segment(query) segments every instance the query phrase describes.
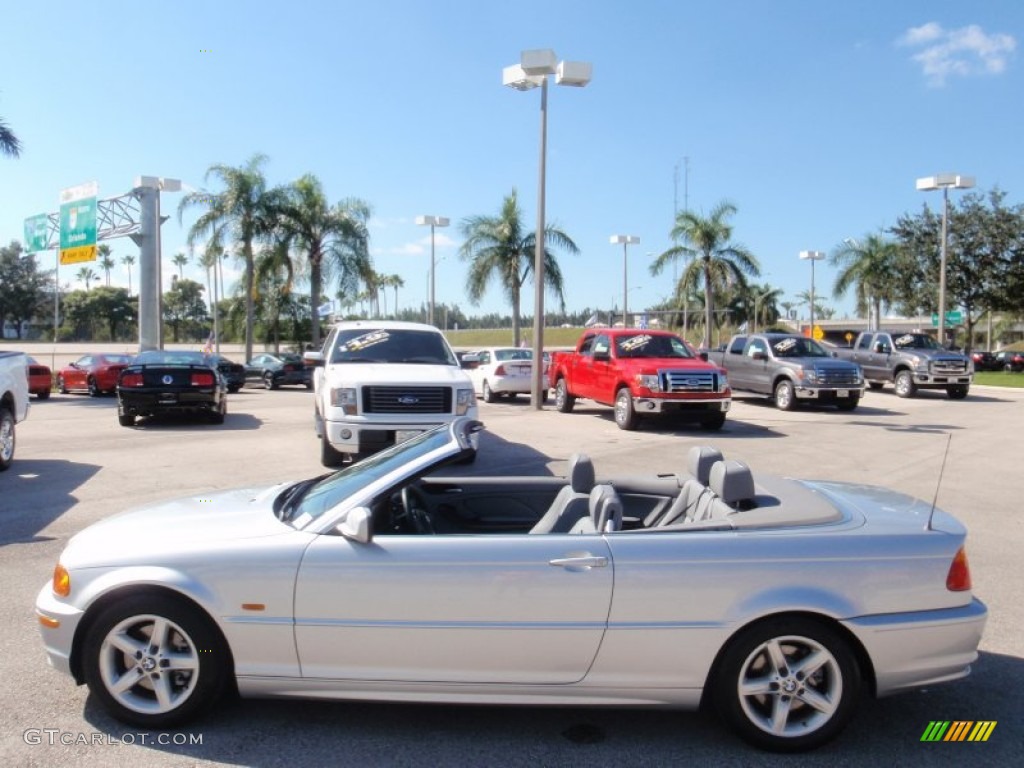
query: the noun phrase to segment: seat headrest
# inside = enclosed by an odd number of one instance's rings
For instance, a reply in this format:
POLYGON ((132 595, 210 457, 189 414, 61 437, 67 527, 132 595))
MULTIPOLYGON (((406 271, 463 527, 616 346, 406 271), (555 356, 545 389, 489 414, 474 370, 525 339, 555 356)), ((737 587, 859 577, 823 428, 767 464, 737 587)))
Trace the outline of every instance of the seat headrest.
POLYGON ((756 494, 752 474, 748 466, 741 462, 733 460, 716 462, 711 470, 709 484, 710 489, 726 504, 735 505, 739 502, 754 499, 756 494))
POLYGON ((602 484, 594 487, 590 494, 588 503, 591 519, 597 532, 616 531, 620 530, 622 525, 623 508, 621 500, 612 485, 602 484))
POLYGON ((717 462, 723 460, 723 454, 717 449, 710 446, 694 446, 689 449, 688 460, 688 472, 703 485, 708 485, 712 466, 717 462))
POLYGON ((572 490, 577 493, 588 494, 594 488, 595 482, 595 471, 590 458, 582 454, 573 454, 569 460, 569 479, 572 490))

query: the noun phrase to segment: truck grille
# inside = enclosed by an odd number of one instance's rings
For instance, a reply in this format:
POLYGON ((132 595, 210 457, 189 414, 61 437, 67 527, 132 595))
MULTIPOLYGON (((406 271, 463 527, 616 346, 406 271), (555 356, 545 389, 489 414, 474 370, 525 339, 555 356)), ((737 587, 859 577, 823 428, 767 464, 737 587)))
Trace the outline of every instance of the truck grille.
POLYGON ((967 370, 967 363, 965 359, 937 359, 930 362, 930 371, 935 374, 949 375, 966 374, 967 370))
POLYGON ((421 414, 450 414, 452 410, 452 391, 450 387, 392 386, 363 386, 362 391, 363 413, 394 414, 412 413, 421 414))
POLYGON ((858 375, 855 370, 844 370, 825 368, 818 368, 815 370, 816 380, 821 384, 835 386, 855 386, 860 384, 858 375))
POLYGON ((718 373, 703 371, 696 372, 681 370, 668 370, 659 372, 661 380, 662 391, 669 393, 686 392, 718 392, 718 373))

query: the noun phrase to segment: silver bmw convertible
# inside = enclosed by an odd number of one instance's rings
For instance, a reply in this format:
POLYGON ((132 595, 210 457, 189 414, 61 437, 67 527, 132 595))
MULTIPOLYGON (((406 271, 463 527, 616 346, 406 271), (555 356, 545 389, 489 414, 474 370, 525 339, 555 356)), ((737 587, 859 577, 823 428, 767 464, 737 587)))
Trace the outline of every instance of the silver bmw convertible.
POLYGON ((497 704, 713 707, 738 735, 762 749, 793 751, 815 748, 835 737, 853 715, 862 690, 880 697, 965 676, 976 658, 987 610, 972 594, 963 525, 933 505, 875 487, 761 476, 710 446, 693 447, 676 475, 599 476, 587 456, 573 455, 567 477, 470 477, 444 469, 469 455, 479 423, 462 417, 337 472, 314 479, 172 501, 106 519, 73 536, 35 605, 50 664, 84 684, 117 719, 141 728, 170 728, 197 717, 231 689, 248 696, 497 704))

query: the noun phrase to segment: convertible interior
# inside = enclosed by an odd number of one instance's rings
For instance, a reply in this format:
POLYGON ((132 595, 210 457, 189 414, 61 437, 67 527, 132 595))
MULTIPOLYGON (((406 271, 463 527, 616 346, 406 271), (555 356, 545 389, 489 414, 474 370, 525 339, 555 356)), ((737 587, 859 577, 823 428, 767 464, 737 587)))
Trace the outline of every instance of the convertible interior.
POLYGON ((376 534, 513 534, 670 532, 817 525, 843 520, 843 514, 819 494, 796 480, 766 476, 755 482, 750 468, 741 461, 726 460, 718 449, 710 446, 693 446, 688 453, 687 471, 677 474, 599 478, 589 457, 575 453, 570 459, 567 477, 519 476, 484 477, 426 476, 381 496, 373 506, 373 528, 376 534))

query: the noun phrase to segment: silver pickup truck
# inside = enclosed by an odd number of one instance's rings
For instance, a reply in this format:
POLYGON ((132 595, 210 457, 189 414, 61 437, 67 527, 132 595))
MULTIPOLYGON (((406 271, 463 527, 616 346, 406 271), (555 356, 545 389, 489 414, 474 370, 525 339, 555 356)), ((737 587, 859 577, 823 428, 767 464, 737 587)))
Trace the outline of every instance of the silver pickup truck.
POLYGON ((843 358, 860 365, 871 389, 881 389, 886 382, 893 383, 898 397, 913 397, 918 389, 944 389, 950 399, 962 399, 967 397, 974 373, 972 361, 964 355, 945 349, 932 337, 925 333, 905 333, 879 331, 860 333, 852 348, 837 348, 837 353, 843 358))
POLYGON ((771 397, 779 409, 792 410, 801 401, 831 404, 844 411, 855 410, 864 391, 866 383, 857 364, 842 360, 813 340, 797 334, 775 333, 735 335, 723 348, 708 353, 708 359, 726 369, 733 391, 751 392, 771 397))
POLYGON ((15 446, 15 424, 27 418, 29 407, 29 397, 27 371, 27 357, 19 352, 0 351, 0 471, 8 469, 13 461, 15 446))

